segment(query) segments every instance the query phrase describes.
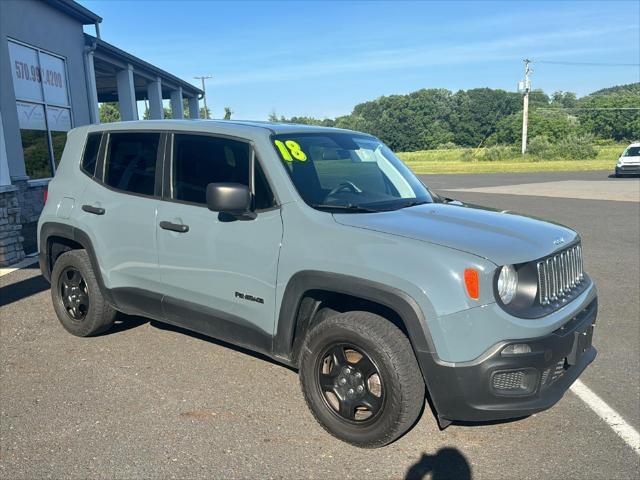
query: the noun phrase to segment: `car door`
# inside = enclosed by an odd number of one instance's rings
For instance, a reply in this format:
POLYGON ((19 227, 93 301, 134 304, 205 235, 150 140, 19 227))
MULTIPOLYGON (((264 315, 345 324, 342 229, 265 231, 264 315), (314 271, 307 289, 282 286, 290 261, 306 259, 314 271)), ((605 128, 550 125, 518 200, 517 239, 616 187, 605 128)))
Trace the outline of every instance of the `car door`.
POLYGON ((105 285, 111 291, 118 306, 128 313, 143 313, 153 316, 154 312, 160 312, 159 277, 157 258, 156 231, 156 216, 161 178, 157 173, 161 171, 163 154, 160 145, 165 136, 157 132, 114 132, 107 134, 101 149, 104 153, 98 162, 93 179, 84 192, 77 218, 80 228, 90 236, 105 285), (155 302, 148 302, 149 297, 155 302), (144 307, 145 301, 148 311, 144 307))
POLYGON ((276 274, 282 231, 280 212, 264 174, 249 142, 237 139, 208 135, 175 133, 165 161, 165 190, 163 200, 158 207, 157 237, 160 274, 164 294, 163 307, 167 321, 210 335, 264 351, 269 350, 274 322, 276 274), (236 219, 209 210, 206 206, 206 185, 218 182, 233 182, 248 185, 253 193, 256 215, 254 219, 236 219))

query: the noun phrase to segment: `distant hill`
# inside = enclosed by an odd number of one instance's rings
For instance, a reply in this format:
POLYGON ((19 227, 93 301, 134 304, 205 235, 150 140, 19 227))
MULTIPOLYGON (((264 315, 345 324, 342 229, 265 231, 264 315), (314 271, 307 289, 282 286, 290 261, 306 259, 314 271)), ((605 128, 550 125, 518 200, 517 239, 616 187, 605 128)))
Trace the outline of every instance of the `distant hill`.
POLYGON ((635 83, 615 86, 598 90, 588 95, 590 96, 597 96, 620 95, 636 95, 640 96, 640 81, 635 83))

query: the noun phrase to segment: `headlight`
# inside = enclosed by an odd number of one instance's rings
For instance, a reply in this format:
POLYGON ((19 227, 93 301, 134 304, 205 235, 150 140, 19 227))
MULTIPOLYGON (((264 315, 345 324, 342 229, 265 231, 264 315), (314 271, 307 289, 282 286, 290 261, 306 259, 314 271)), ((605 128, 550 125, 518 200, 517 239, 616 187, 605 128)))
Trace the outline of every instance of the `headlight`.
POLYGON ((518 284, 518 275, 513 265, 507 265, 502 267, 498 278, 497 287, 500 298, 505 305, 509 304, 515 296, 518 284))

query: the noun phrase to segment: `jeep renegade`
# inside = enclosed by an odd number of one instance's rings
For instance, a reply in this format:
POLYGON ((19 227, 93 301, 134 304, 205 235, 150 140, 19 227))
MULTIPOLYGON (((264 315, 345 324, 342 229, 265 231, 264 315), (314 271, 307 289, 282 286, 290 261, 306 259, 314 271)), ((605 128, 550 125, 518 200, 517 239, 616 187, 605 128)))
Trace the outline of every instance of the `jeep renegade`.
POLYGON ((52 304, 63 327, 76 336, 98 335, 111 327, 117 311, 172 324, 251 349, 298 369, 305 400, 318 422, 332 435, 359 447, 378 447, 392 442, 415 424, 428 398, 442 429, 453 421, 484 421, 526 416, 552 407, 597 355, 591 341, 597 310, 596 287, 584 271, 579 234, 566 227, 523 216, 464 204, 433 194, 377 137, 353 131, 285 124, 229 121, 164 121, 119 122, 70 130, 60 165, 48 189, 48 198, 38 224, 40 269, 51 284, 52 304))

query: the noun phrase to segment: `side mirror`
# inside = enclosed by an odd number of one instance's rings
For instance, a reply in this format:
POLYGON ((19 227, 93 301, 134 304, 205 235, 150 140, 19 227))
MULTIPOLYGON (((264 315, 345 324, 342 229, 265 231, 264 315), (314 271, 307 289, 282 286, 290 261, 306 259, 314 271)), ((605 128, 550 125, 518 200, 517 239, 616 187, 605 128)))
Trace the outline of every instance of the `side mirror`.
POLYGON ((251 194, 249 188, 245 185, 237 183, 209 183, 206 189, 206 198, 207 206, 211 211, 223 213, 231 215, 235 217, 243 216, 250 214, 251 202, 251 194))

